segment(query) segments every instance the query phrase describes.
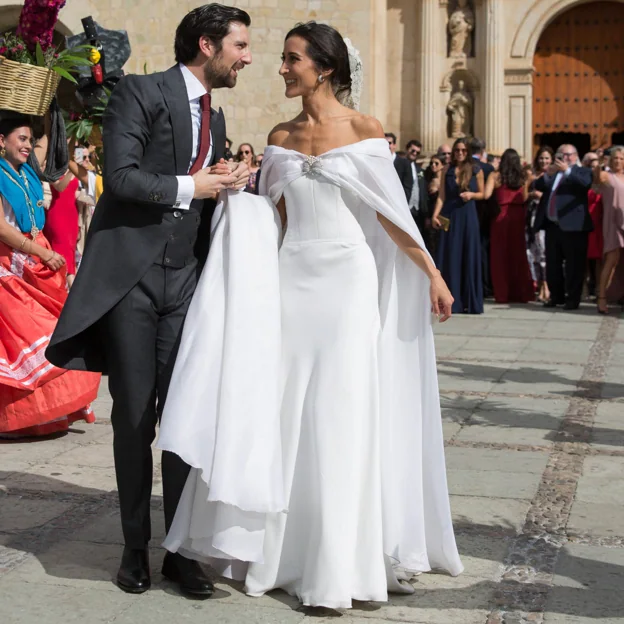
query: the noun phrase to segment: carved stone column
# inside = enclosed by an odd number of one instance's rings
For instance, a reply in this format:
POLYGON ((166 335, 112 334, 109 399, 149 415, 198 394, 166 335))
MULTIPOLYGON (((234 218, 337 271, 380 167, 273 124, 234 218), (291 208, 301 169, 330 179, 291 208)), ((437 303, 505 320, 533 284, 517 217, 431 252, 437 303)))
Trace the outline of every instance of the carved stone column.
POLYGON ((372 43, 371 68, 369 75, 370 81, 370 112, 373 116, 377 117, 384 127, 387 123, 388 111, 388 93, 389 85, 387 79, 386 63, 387 49, 387 0, 374 0, 371 4, 371 39, 372 43))
POLYGON ((484 109, 483 114, 487 152, 500 154, 506 148, 504 126, 505 113, 504 108, 504 25, 502 0, 485 0, 485 39, 487 43, 485 47, 485 72, 483 105, 484 109))
POLYGON ((440 0, 421 0, 421 10, 419 35, 420 57, 419 69, 420 73, 419 106, 418 126, 424 152, 434 152, 437 148, 440 137, 439 84, 437 82, 437 69, 440 51, 439 46, 440 40, 447 40, 444 36, 444 28, 440 21, 440 0))

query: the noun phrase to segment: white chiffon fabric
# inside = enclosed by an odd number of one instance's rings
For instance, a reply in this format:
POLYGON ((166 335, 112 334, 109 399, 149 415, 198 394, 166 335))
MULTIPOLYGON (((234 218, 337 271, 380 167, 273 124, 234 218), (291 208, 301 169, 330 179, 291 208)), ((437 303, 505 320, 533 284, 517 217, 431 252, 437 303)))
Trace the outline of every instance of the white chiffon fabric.
POLYGON ((215 211, 211 251, 188 313, 162 420, 158 447, 179 454, 192 467, 171 529, 163 545, 169 550, 211 563, 220 574, 245 580, 247 594, 260 595, 279 586, 308 605, 348 609, 355 600, 385 601, 389 591, 413 592, 406 580, 411 574, 440 568, 457 576, 462 570, 453 532, 448 495, 427 277, 393 243, 377 219, 378 211, 425 247, 409 210, 384 139, 369 139, 313 157, 275 146, 266 149, 261 179, 261 195, 227 193, 215 211), (280 241, 280 222, 274 205, 284 196, 288 221, 284 241, 280 241))

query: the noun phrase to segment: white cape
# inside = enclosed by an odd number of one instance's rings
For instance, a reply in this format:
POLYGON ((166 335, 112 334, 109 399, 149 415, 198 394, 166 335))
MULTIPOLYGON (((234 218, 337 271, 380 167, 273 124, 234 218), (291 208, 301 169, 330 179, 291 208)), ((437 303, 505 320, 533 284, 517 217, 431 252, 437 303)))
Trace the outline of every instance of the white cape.
POLYGON ((455 575, 462 571, 453 533, 446 481, 428 277, 399 250, 376 219, 378 211, 411 236, 424 249, 424 242, 413 220, 384 139, 371 139, 329 151, 315 159, 291 150, 271 146, 265 151, 260 190, 271 198, 229 193, 223 196, 214 217, 212 247, 188 313, 161 425, 158 447, 175 453, 193 467, 164 547, 198 559, 223 559, 221 570, 236 577, 236 561, 262 563, 266 514, 287 513, 282 474, 278 385, 280 345, 280 306, 278 260, 279 218, 274 207, 287 185, 301 175, 319 175, 356 195, 369 210, 362 210, 358 219, 375 258, 379 280, 379 303, 382 326, 379 347, 384 552, 392 561, 409 570, 445 569, 455 575))

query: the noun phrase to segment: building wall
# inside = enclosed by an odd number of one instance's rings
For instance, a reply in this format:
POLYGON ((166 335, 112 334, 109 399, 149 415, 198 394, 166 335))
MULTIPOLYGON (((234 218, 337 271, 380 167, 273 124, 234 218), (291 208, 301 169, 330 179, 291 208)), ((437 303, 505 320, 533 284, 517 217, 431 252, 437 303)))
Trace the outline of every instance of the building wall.
MULTIPOLYGON (((446 33, 449 4, 454 5, 454 0, 232 0, 224 3, 244 8, 251 14, 253 64, 244 70, 235 89, 215 92, 214 103, 224 108, 228 125, 228 133, 235 143, 249 141, 260 149, 264 146, 267 134, 275 124, 296 115, 300 103, 284 99, 282 79, 277 75, 284 36, 296 22, 314 19, 331 23, 352 40, 362 54, 365 78, 361 110, 378 116, 386 128, 397 133, 402 144, 411 138, 424 137, 426 150, 430 151, 448 139, 446 105, 459 76, 464 79, 473 93, 475 106, 474 133, 487 139, 492 151, 500 151, 511 144, 526 158, 530 158, 532 149, 532 87, 533 55, 541 32, 557 15, 574 6, 594 0, 472 0, 476 16, 475 57, 460 61, 448 58, 446 33)), ((127 29, 132 47, 132 56, 125 71, 138 73, 162 70, 173 64, 173 39, 175 28, 184 14, 202 2, 182 0, 83 0, 69 2, 60 14, 59 30, 65 34, 81 31, 80 18, 91 14, 103 27, 127 29)), ((19 4, 6 0, 0 0, 0 28, 9 27, 19 13, 19 4)))

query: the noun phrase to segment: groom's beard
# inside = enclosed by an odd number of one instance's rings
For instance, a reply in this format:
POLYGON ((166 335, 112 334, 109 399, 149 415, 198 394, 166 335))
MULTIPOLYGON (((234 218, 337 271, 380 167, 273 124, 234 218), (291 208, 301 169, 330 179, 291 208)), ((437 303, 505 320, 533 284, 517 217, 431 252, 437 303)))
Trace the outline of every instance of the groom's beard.
POLYGON ((217 56, 213 59, 208 59, 204 66, 204 74, 207 82, 211 85, 213 89, 218 88, 232 88, 236 85, 237 79, 237 75, 232 73, 232 67, 228 67, 222 63, 221 58, 217 56))

